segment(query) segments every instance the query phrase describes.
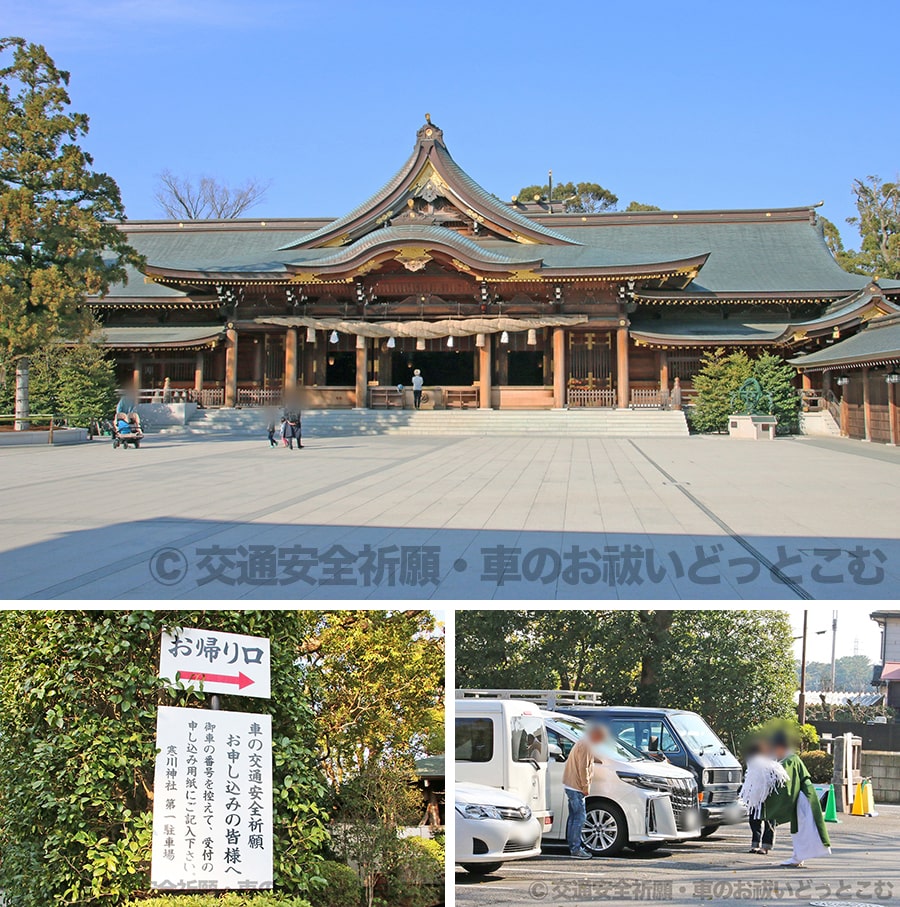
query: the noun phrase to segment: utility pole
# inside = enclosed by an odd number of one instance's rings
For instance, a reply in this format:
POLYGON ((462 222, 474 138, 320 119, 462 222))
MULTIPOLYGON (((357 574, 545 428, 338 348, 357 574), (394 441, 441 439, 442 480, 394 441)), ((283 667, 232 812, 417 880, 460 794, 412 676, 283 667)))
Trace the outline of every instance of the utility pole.
POLYGON ((831 691, 836 692, 836 639, 838 620, 838 611, 834 609, 832 623, 832 642, 831 665, 831 691))
POLYGON ((804 610, 803 617, 800 686, 798 705, 798 717, 801 725, 806 724, 806 698, 805 694, 807 662, 807 641, 808 619, 808 610, 804 610))

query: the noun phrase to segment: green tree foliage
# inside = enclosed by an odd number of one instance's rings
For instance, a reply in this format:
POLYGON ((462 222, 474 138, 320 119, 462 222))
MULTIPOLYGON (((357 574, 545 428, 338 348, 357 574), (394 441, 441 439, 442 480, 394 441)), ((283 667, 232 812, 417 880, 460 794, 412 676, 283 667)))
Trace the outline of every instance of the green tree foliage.
POLYGON ((740 738, 745 728, 768 719, 790 715, 794 682, 791 629, 784 611, 509 611, 503 612, 470 610, 456 614, 458 687, 532 689, 577 689, 597 692, 609 704, 680 707, 699 711, 725 737, 740 738))
POLYGON ((883 181, 877 176, 868 176, 865 180, 857 179, 852 183, 858 215, 847 220, 858 228, 861 239, 860 251, 855 254, 855 262, 861 272, 891 279, 900 278, 900 181, 889 182, 883 181))
MULTIPOLYGON (((7 611, 0 614, 0 888, 14 907, 45 907, 52 904, 117 903, 148 888, 156 713, 159 704, 201 704, 206 696, 166 690, 157 678, 160 632, 174 617, 165 611, 7 611)), ((223 696, 223 708, 240 711, 268 711, 273 715, 276 861, 276 886, 287 894, 304 894, 315 875, 316 855, 327 839, 323 806, 328 794, 318 766, 317 730, 303 688, 305 671, 298 658, 310 631, 305 612, 182 611, 177 616, 178 623, 272 638, 272 701, 266 702, 223 696)))
MULTIPOLYGON (((116 385, 114 364, 105 356, 102 348, 89 344, 68 345, 54 344, 38 350, 30 359, 29 375, 31 408, 33 412, 61 414, 67 417, 71 425, 86 427, 91 421, 111 417, 116 401, 116 385)), ((0 390, 0 412, 9 412, 13 405, 14 393, 14 375, 8 372, 0 390)))
POLYGON ((436 636, 433 616, 427 611, 372 611, 321 611, 313 620, 302 654, 310 669, 306 675, 306 691, 315 711, 326 773, 332 784, 339 787, 370 763, 388 760, 411 768, 416 755, 442 752, 444 653, 440 639, 436 636))
MULTIPOLYGON (((587 182, 554 183, 552 193, 552 201, 560 204, 567 213, 596 213, 606 210, 615 210, 619 198, 613 193, 597 183, 587 182)), ((521 203, 531 203, 536 199, 546 201, 548 196, 549 183, 542 186, 536 185, 523 187, 516 196, 521 203)))
POLYGON ((727 430, 729 416, 734 410, 732 399, 744 381, 750 377, 752 369, 749 358, 743 350, 728 352, 723 348, 704 352, 700 370, 693 380, 696 397, 690 415, 691 426, 699 432, 723 432, 727 430))
POLYGON ((699 432, 725 432, 728 427, 728 416, 734 412, 734 396, 744 381, 753 376, 759 381, 764 393, 771 397, 773 413, 777 417, 779 433, 787 433, 797 431, 800 401, 793 383, 796 377, 796 371, 776 355, 765 353, 753 360, 742 350, 728 352, 722 347, 704 353, 701 368, 692 382, 697 393, 690 415, 691 426, 699 432))
POLYGON ((88 133, 88 117, 69 111, 68 73, 58 69, 44 48, 15 37, 0 40, 0 93, 0 363, 16 365, 58 337, 83 339, 92 327, 92 318, 82 304, 88 295, 105 293, 111 283, 125 280, 124 264, 142 261, 113 222, 125 217, 118 187, 109 175, 92 170, 92 157, 77 144, 88 133))
POLYGON ((662 211, 660 207, 650 204, 646 204, 636 201, 631 201, 625 209, 625 212, 645 212, 662 211))
MULTIPOLYGON (((853 692, 870 691, 873 674, 872 664, 868 656, 856 655, 839 657, 835 661, 835 690, 853 692)), ((807 665, 806 688, 810 691, 827 691, 831 689, 831 663, 811 661, 807 665)), ((795 664, 798 681, 800 674, 800 664, 798 660, 795 664)))

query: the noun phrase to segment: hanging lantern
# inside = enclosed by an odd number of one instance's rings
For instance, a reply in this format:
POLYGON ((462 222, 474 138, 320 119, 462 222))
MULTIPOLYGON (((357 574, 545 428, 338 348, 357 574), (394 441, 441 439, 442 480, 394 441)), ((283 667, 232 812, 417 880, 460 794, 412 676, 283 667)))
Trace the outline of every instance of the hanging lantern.
POLYGON ((339 341, 339 336, 337 331, 333 330, 330 335, 329 339, 332 344, 337 344, 339 341))
POLYGON ((504 330, 501 334, 500 339, 500 344, 509 344, 509 336, 508 332, 504 330))
POLYGON ((396 346, 396 342, 394 337, 390 336, 387 341, 386 345, 388 349, 394 349, 396 346))
POLYGON ((476 336, 475 344, 477 348, 483 348, 485 345, 485 335, 482 333, 478 333, 476 336))
POLYGON ((424 351, 426 348, 425 338, 417 338, 416 343, 416 351, 424 351))
POLYGON ((306 331, 306 342, 312 344, 316 344, 316 332, 314 328, 308 327, 306 331))
POLYGON ((453 348, 454 346, 454 339, 452 335, 448 337, 447 342, 447 347, 449 348, 453 348))
POLYGON ((527 336, 527 345, 533 346, 537 345, 537 336, 536 329, 528 329, 527 336))

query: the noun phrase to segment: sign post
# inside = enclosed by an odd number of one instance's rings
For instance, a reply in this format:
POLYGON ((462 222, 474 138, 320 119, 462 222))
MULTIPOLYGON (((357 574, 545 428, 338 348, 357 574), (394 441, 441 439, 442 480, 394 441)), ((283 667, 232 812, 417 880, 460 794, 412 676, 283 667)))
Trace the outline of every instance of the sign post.
POLYGON ((162 706, 158 711, 152 847, 151 888, 167 890, 271 889, 273 885, 272 764, 271 715, 168 707, 162 706))
POLYGON ((197 689, 210 694, 211 710, 162 706, 158 710, 153 819, 151 888, 159 890, 271 889, 273 882, 272 716, 220 710, 220 695, 266 698, 271 697, 270 644, 268 639, 208 630, 180 628, 162 634, 159 676, 175 689, 197 689))
POLYGON ((163 634, 162 639, 159 676, 168 681, 173 688, 188 688, 201 689, 207 693, 271 698, 270 672, 271 668, 270 643, 268 639, 209 630, 178 628, 163 634))

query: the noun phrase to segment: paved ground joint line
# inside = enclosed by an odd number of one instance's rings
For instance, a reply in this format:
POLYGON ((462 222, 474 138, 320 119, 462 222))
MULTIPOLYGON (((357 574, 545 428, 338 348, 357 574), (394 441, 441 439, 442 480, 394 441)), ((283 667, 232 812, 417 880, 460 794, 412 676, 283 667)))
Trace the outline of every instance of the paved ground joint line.
POLYGON ((629 440, 630 445, 652 466, 662 475, 690 501, 752 556, 800 598, 806 600, 813 600, 814 596, 788 576, 745 538, 738 533, 672 476, 659 464, 652 458, 633 440, 629 440))

